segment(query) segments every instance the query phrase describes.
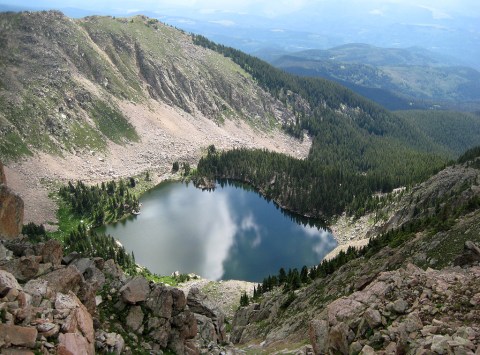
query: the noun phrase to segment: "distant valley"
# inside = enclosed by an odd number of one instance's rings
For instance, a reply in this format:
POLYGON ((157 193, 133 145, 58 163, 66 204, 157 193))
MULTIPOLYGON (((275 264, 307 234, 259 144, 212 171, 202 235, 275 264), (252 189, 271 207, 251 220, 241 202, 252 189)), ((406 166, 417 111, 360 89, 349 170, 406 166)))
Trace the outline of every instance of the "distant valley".
POLYGON ((392 110, 409 109, 447 109, 465 111, 475 111, 480 109, 480 72, 472 68, 459 66, 453 59, 418 48, 399 49, 395 48, 380 48, 363 44, 350 44, 326 50, 310 50, 282 55, 271 56, 268 51, 259 53, 259 55, 269 59, 272 64, 294 74, 316 77, 321 77, 336 81, 358 93, 392 110))

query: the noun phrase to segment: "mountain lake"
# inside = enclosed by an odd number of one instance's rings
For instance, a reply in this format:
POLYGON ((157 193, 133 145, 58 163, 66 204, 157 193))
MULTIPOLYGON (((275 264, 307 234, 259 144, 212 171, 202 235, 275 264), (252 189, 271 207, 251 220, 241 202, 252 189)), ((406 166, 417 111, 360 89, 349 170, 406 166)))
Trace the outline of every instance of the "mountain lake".
POLYGON ((328 252, 338 244, 331 234, 318 226, 317 222, 289 214, 245 185, 227 182, 217 183, 217 188, 212 191, 203 191, 195 187, 190 183, 168 181, 161 184, 145 193, 140 199, 142 205, 140 214, 98 229, 115 237, 129 253, 133 251, 137 263, 160 275, 169 275, 176 271, 183 273, 194 273, 211 280, 223 280, 234 279, 260 282, 265 276, 277 274, 279 269, 300 268, 304 265, 310 266, 318 264, 328 252))

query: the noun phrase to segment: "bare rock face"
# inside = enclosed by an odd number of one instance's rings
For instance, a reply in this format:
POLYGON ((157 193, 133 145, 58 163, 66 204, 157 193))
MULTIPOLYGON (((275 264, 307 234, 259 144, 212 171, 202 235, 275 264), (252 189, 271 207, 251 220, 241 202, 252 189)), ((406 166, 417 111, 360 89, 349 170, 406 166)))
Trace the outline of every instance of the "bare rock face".
POLYGON ((474 266, 469 269, 454 268, 437 271, 432 269, 425 271, 410 264, 405 268, 390 272, 383 272, 370 284, 362 290, 332 302, 310 322, 309 335, 315 354, 342 353, 340 354, 376 353, 373 349, 383 349, 385 354, 417 353, 428 353, 432 352, 440 354, 473 353, 480 345, 479 339, 478 310, 474 295, 480 294, 480 284, 478 280, 480 273, 480 267, 474 266))
POLYGON ((29 280, 35 277, 39 272, 40 268, 40 264, 39 260, 41 257, 32 255, 28 256, 22 256, 21 258, 15 259, 10 260, 0 266, 0 268, 9 272, 13 274, 20 282, 24 282, 29 280))
POLYGON ((4 324, 0 324, 0 341, 4 343, 8 343, 12 345, 25 347, 29 348, 33 348, 35 345, 38 332, 35 328, 29 327, 25 327, 14 325, 4 324))
POLYGON ((142 310, 140 306, 135 306, 131 308, 126 318, 126 324, 130 329, 134 331, 138 331, 141 327, 143 323, 144 317, 143 311, 142 310))
POLYGON ((112 332, 108 333, 102 330, 96 333, 96 344, 97 350, 101 350, 103 354, 104 353, 117 354, 121 354, 124 348, 125 344, 123 337, 119 334, 112 332))
POLYGON ((0 239, 12 239, 18 237, 22 230, 24 214, 24 203, 22 199, 9 188, 7 187, 7 183, 2 162, 0 160, 0 239))
POLYGON ((309 336, 311 340, 314 352, 318 355, 323 349, 328 348, 327 342, 329 329, 328 321, 323 319, 315 319, 310 322, 309 332, 309 336))
POLYGON ((195 315, 199 334, 197 338, 201 345, 212 343, 220 344, 226 341, 225 322, 225 316, 222 311, 215 307, 201 291, 198 288, 194 287, 190 289, 187 298, 187 303, 189 308, 195 315))
POLYGON ((144 332, 162 348, 168 347, 178 354, 192 353, 191 350, 196 348, 189 342, 197 335, 197 324, 193 312, 186 307, 187 303, 183 292, 175 288, 167 287, 159 284, 155 284, 150 292, 149 290, 144 306, 150 315, 144 326, 145 328, 144 332))
POLYGON ((24 214, 24 203, 22 199, 5 185, 0 183, 0 239, 12 239, 18 237, 22 230, 24 214))
POLYGON ((42 250, 41 255, 43 259, 43 263, 51 263, 55 266, 60 265, 63 257, 63 249, 62 244, 58 241, 53 239, 46 242, 42 250))
POLYGON ((69 313, 62 326, 62 332, 67 334, 72 333, 80 334, 86 342, 86 351, 81 353, 94 354, 94 331, 92 318, 85 306, 80 301, 75 294, 70 291, 67 295, 59 293, 58 292, 55 303, 55 308, 60 311, 69 312, 69 313))
POLYGON ((62 333, 59 337, 59 344, 57 349, 58 355, 82 354, 86 354, 90 355, 95 353, 91 351, 91 347, 83 336, 77 333, 62 333))
POLYGON ((56 270, 46 275, 42 276, 42 279, 48 281, 48 286, 56 292, 69 293, 67 292, 72 291, 75 293, 79 292, 84 282, 82 274, 78 270, 75 266, 69 266, 69 267, 61 269, 56 270))

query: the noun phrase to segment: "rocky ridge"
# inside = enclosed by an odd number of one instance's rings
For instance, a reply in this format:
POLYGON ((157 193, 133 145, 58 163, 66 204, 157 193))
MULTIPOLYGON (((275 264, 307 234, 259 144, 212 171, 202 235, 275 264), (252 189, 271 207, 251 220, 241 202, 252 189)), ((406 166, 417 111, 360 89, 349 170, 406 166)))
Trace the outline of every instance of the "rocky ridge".
POLYGON ((376 279, 362 290, 332 302, 317 316, 310 323, 309 336, 316 354, 331 353, 337 351, 344 354, 360 353, 367 354, 379 353, 386 354, 411 353, 422 354, 428 353, 445 354, 455 353, 470 354, 480 351, 480 316, 479 303, 480 297, 479 266, 463 269, 457 267, 440 270, 429 269, 425 271, 409 263, 406 268, 393 271, 380 273, 376 279))
POLYGON ((165 178, 175 160, 196 164, 206 146, 214 144, 220 149, 243 147, 265 148, 303 158, 307 156, 311 144, 308 137, 302 142, 286 135, 281 128, 283 122, 294 120, 294 112, 258 86, 244 70, 222 55, 193 44, 191 36, 157 21, 141 16, 125 19, 106 17, 90 17, 79 20, 70 19, 57 11, 0 13, 0 159, 8 166, 7 174, 12 186, 25 202, 25 219, 38 224, 56 220, 54 203, 49 200, 47 186, 52 182, 80 179, 94 183, 121 177, 126 178, 150 171, 155 183, 165 178))

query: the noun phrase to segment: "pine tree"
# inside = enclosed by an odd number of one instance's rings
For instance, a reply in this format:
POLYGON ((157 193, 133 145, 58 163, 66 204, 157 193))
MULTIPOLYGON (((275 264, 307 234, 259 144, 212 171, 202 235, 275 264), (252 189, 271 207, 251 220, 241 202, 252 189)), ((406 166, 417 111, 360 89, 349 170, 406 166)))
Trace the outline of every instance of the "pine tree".
POLYGON ((240 298, 240 306, 243 307, 248 306, 249 304, 249 298, 247 294, 246 295, 246 291, 244 291, 240 298))

